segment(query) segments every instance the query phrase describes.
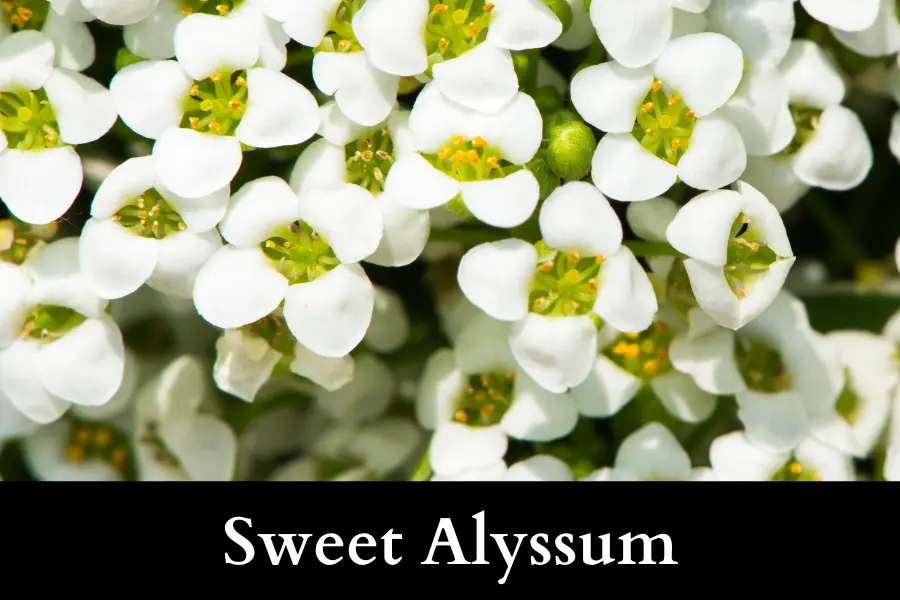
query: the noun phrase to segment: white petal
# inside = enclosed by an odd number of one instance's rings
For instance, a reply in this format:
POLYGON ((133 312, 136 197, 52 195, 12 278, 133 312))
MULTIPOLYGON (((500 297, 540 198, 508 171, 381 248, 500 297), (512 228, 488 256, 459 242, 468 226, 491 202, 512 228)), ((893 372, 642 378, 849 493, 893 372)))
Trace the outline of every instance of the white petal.
POLYGON ((461 290, 471 302, 493 318, 506 321, 514 321, 524 318, 528 311, 528 298, 531 284, 537 264, 537 252, 533 245, 518 239, 507 239, 496 242, 482 244, 471 249, 461 258, 458 270, 458 279, 461 290))
POLYGON ((156 7, 159 0, 81 0, 83 6, 99 20, 109 24, 121 26, 135 23, 149 16, 156 7))
POLYGON ((364 340, 367 346, 379 353, 386 354, 392 353, 402 347, 410 337, 410 324, 408 315, 403 301, 399 294, 388 288, 377 286, 374 289, 374 301, 373 318, 364 340))
POLYGON ((442 93, 450 100, 471 109, 485 113, 494 113, 498 111, 515 96, 518 90, 518 80, 509 51, 487 43, 481 43, 474 48, 453 59, 435 64, 432 68, 435 83, 442 93))
POLYGON ((222 241, 216 230, 209 230, 196 234, 189 231, 173 235, 159 241, 157 248, 159 256, 155 270, 147 281, 147 285, 160 292, 186 299, 191 299, 196 278, 200 270, 206 263, 222 246, 222 241))
POLYGON ((182 198, 167 189, 161 182, 157 181, 154 186, 160 194, 180 215, 190 231, 195 234, 209 231, 216 227, 224 217, 228 208, 230 197, 230 185, 203 197, 195 198, 182 198))
POLYGON ((658 308, 656 294, 647 274, 629 248, 623 246, 601 266, 599 277, 600 282, 593 310, 605 321, 620 331, 635 332, 643 331, 651 325, 658 308))
POLYGON ((853 189, 863 182, 872 168, 874 159, 872 147, 863 124, 855 112, 842 106, 831 106, 820 115, 818 127, 813 137, 801 150, 796 157, 794 164, 795 173, 799 179, 808 185, 825 189, 841 191, 853 189))
POLYGON ((93 64, 96 57, 96 50, 94 40, 90 31, 85 24, 68 19, 51 10, 48 14, 41 31, 53 40, 56 51, 55 62, 57 66, 78 71, 84 70, 93 64))
POLYGON ((311 282, 289 286, 285 296, 284 315, 289 328, 299 342, 314 352, 326 357, 341 357, 346 355, 362 341, 371 320, 374 306, 374 294, 372 285, 363 269, 358 264, 349 265, 344 264, 336 267, 331 271, 311 282))
POLYGON ((560 394, 584 382, 590 373, 594 363, 597 334, 593 321, 588 316, 568 317, 547 317, 531 313, 514 324, 510 332, 509 342, 514 356, 521 367, 537 384, 550 392, 560 394))
POLYGON ((154 187, 156 177, 155 162, 151 156, 141 156, 126 160, 109 173, 98 188, 91 205, 91 216, 98 219, 108 220, 122 207, 133 202, 146 191, 154 187))
POLYGON ((240 188, 231 198, 228 210, 219 227, 222 237, 230 243, 243 248, 255 248, 274 233, 277 228, 286 227, 299 218, 299 202, 297 197, 284 180, 271 176, 252 180, 240 188))
POLYGON ((594 183, 607 197, 626 202, 647 200, 665 194, 676 182, 678 175, 677 168, 644 149, 631 133, 607 134, 601 139, 593 156, 591 177, 594 183))
POLYGON ((289 182, 292 189, 298 194, 308 188, 322 187, 327 188, 336 185, 346 183, 347 174, 345 150, 343 145, 337 145, 327 139, 318 139, 308 145, 298 158, 290 174, 289 182))
POLYGON ((709 31, 714 31, 726 35, 738 44, 749 61, 760 69, 767 69, 777 66, 787 53, 795 28, 794 4, 793 0, 729 0, 712 2, 706 13, 709 31))
POLYGON ((631 230, 640 238, 652 241, 665 241, 667 228, 674 219, 680 207, 672 199, 660 197, 641 202, 630 203, 627 207, 626 219, 631 230))
POLYGON ((680 335, 675 338, 669 348, 670 360, 675 368, 692 376, 700 388, 712 394, 732 394, 745 389, 742 377, 737 369, 734 358, 734 335, 731 331, 718 327, 699 307, 691 310, 691 328, 696 327, 699 320, 710 324, 711 328, 702 334, 680 335))
POLYGON ((123 27, 123 36, 127 48, 137 55, 152 60, 162 60, 169 59, 175 56, 174 38, 176 27, 185 17, 180 6, 173 0, 160 0, 156 8, 150 16, 143 20, 123 27))
POLYGON ((896 11, 896 5, 884 0, 879 3, 879 12, 872 26, 859 31, 848 31, 831 26, 830 31, 838 41, 858 54, 868 57, 875 58, 896 54, 900 47, 900 25, 896 11))
POLYGON ((215 74, 224 74, 247 69, 255 65, 259 58, 259 45, 248 31, 237 21, 207 14, 197 13, 186 18, 176 27, 174 41, 177 60, 186 73, 196 81, 201 81, 215 74))
POLYGON ((300 144, 314 135, 319 126, 319 114, 318 105, 313 95, 299 83, 280 72, 262 68, 253 68, 248 73, 247 80, 248 94, 247 109, 235 131, 235 136, 247 145, 258 148, 270 148, 300 144))
POLYGON ((500 0, 496 2, 487 36, 488 42, 509 50, 518 51, 543 48, 549 45, 563 33, 562 23, 552 10, 540 0, 500 0))
POLYGON ((834 63, 816 43, 808 40, 793 40, 786 57, 779 66, 789 90, 790 102, 824 109, 842 102, 846 92, 844 81, 834 63))
POLYGON ((403 77, 415 76, 427 70, 428 66, 425 43, 425 25, 429 12, 429 3, 425 0, 372 0, 365 3, 361 9, 354 15, 352 24, 354 33, 374 66, 383 72, 403 77), (384 31, 390 31, 391 35, 384 35, 384 31))
POLYGON ((503 477, 503 481, 573 481, 573 473, 566 463, 555 457, 548 455, 537 455, 521 461, 510 466, 503 477))
POLYGON ((274 270, 266 257, 258 248, 242 249, 232 246, 225 246, 214 254, 198 273, 193 291, 193 299, 199 314, 210 323, 221 328, 235 328, 250 324, 268 315, 280 305, 288 288, 288 281, 274 270))
MULTIPOLYGON (((320 124, 317 133, 327 141, 343 150, 344 146, 364 136, 369 129, 351 120, 342 113, 334 100, 329 100, 319 107, 320 124)), ((310 145, 303 153, 307 152, 310 145)))
POLYGON ((460 472, 492 466, 505 455, 508 445, 507 437, 498 427, 476 428, 453 423, 440 426, 435 432, 430 445, 429 458, 433 471, 438 475, 453 475, 460 472))
POLYGON ((33 421, 43 424, 56 421, 69 409, 69 403, 51 394, 40 381, 40 374, 44 367, 36 359, 39 343, 32 340, 19 340, 0 351, 0 401, 9 401, 14 408, 33 421))
POLYGON ((89 22, 95 19, 94 15, 86 9, 80 0, 48 0, 50 5, 55 12, 69 19, 81 22, 89 22))
POLYGON ((325 238, 339 260, 344 263, 353 263, 358 262, 370 255, 376 250, 382 238, 383 228, 381 213, 372 195, 369 191, 354 184, 344 184, 328 189, 310 189, 301 194, 299 200, 301 218, 325 238))
POLYGON ((672 34, 673 20, 671 0, 596 0, 590 4, 590 18, 596 29, 600 40, 612 58, 626 67, 635 68, 646 66, 659 57, 669 42, 672 34))
POLYGON ((621 222, 608 201, 596 187, 584 182, 573 181, 555 189, 546 199, 542 205, 539 217, 539 223, 543 240, 552 248, 566 252, 575 251, 584 256, 612 256, 621 245, 623 234, 621 222))
POLYGON ((459 185, 465 205, 477 219, 493 227, 510 228, 524 223, 533 213, 539 199, 540 187, 533 173, 527 169, 522 169, 504 177, 474 182, 464 182, 459 185))
POLYGON ((607 418, 613 416, 634 398, 637 393, 643 386, 643 381, 619 367, 605 356, 598 356, 588 377, 583 383, 570 389, 570 394, 578 403, 581 414, 593 418, 607 418))
POLYGON ((464 115, 462 123, 469 137, 481 136, 488 141, 492 148, 498 149, 502 157, 515 165, 524 165, 532 159, 540 147, 543 139, 543 124, 541 114, 533 98, 527 94, 518 92, 509 103, 496 113, 489 116, 474 114, 464 115))
POLYGON ((369 263, 389 267, 405 266, 416 260, 422 253, 428 241, 431 228, 429 211, 410 209, 399 204, 388 194, 384 192, 376 197, 376 202, 381 214, 383 226, 383 234, 377 250, 364 260, 369 263))
POLYGON ((157 240, 138 236, 113 221, 98 220, 92 217, 86 223, 79 238, 79 258, 82 272, 99 297, 109 299, 116 299, 124 297, 134 292, 149 279, 156 266, 158 258, 157 240))
POLYGON ((496 320, 483 313, 478 313, 465 325, 454 340, 457 366, 466 374, 479 374, 487 372, 507 372, 512 370, 515 365, 515 361, 509 345, 510 323, 496 320))
POLYGON ((7 149, 0 156, 0 197, 13 215, 25 222, 37 225, 44 225, 61 218, 72 205, 82 187, 83 175, 81 159, 73 147, 66 146, 35 151, 27 151, 7 149), (46 177, 51 172, 54 177, 46 177))
POLYGON ((877 17, 879 0, 857 0, 851 5, 831 0, 799 0, 802 7, 815 19, 833 27, 847 31, 860 31, 871 27, 877 17))
POLYGON ((192 81, 176 61, 166 60, 164 61, 144 61, 125 67, 114 76, 110 83, 110 90, 117 112, 126 125, 141 136, 155 140, 168 129, 178 127, 182 120, 184 112, 183 102, 188 97, 192 81))
POLYGON ((36 90, 42 87, 52 74, 55 57, 55 48, 51 38, 39 32, 31 30, 24 30, 8 37, 0 43, 0 90, 16 90, 22 88, 26 90, 36 90))
POLYGON ((738 416, 744 424, 748 441, 770 452, 787 452, 795 448, 806 435, 809 425, 808 416, 803 404, 803 398, 792 392, 773 394, 767 394, 750 391, 746 391, 737 394, 736 398, 739 406, 738 416))
POLYGON ((783 213, 788 210, 809 191, 810 187, 801 181, 794 171, 792 157, 773 156, 769 157, 756 157, 750 156, 745 170, 740 179, 751 184, 765 196, 783 213))
MULTIPOLYGON (((316 407, 341 423, 357 424, 378 418, 387 410, 396 390, 396 381, 392 370, 385 362, 372 355, 363 355, 356 360, 355 371, 353 380, 333 391, 321 390, 316 394, 316 407)), ((340 359, 324 359, 328 360, 342 360, 340 359)))
POLYGON ((276 364, 282 359, 282 355, 273 349, 263 340, 235 329, 225 330, 216 343, 216 359, 213 369, 213 377, 216 384, 222 391, 235 396, 247 402, 252 402, 262 387, 269 379, 276 364))
POLYGON ((430 355, 425 362, 416 396, 415 407, 416 417, 421 426, 426 429, 433 430, 443 423, 451 420, 454 410, 454 403, 463 393, 466 383, 466 379, 456 363, 456 354, 448 348, 442 348, 430 355))
POLYGON ((332 392, 343 388, 354 381, 354 375, 356 371, 356 361, 351 355, 338 358, 324 357, 314 353, 298 343, 295 347, 295 353, 290 365, 291 372, 308 379, 328 392, 332 392))
POLYGON ((44 247, 34 259, 28 259, 34 282, 28 301, 31 305, 57 305, 71 308, 88 317, 99 317, 104 315, 109 302, 99 298, 90 287, 80 270, 79 261, 79 243, 77 237, 67 237, 56 240, 44 247))
POLYGON ((856 479, 855 467, 852 458, 837 450, 812 438, 807 438, 800 443, 795 452, 797 460, 802 464, 812 468, 823 481, 852 481, 856 479))
POLYGON ((613 467, 634 472, 643 480, 668 480, 683 481, 691 478, 691 463, 690 458, 673 434, 663 424, 651 422, 631 434, 620 444, 613 467))
POLYGON ((651 387, 667 411, 679 420, 690 423, 698 423, 709 418, 716 406, 716 398, 712 395, 699 389, 690 376, 677 372, 673 372, 651 380, 651 387))
POLYGON ((28 300, 32 286, 32 281, 27 270, 16 265, 0 261, 0 289, 4 290, 0 298, 0 347, 4 347, 10 344, 17 338, 25 318, 25 314, 29 308, 28 300))
POLYGON ((315 0, 308 2, 297 2, 293 0, 262 0, 261 4, 263 9, 271 18, 285 23, 285 30, 292 38, 304 46, 315 47, 319 45, 327 32, 329 24, 342 0, 315 0))
POLYGON ((710 445, 710 462, 719 481, 768 481, 789 458, 789 453, 772 453, 758 447, 749 442, 743 432, 737 431, 716 438, 710 445))
POLYGON ((666 237, 668 242, 677 250, 691 257, 714 266, 724 267, 727 261, 727 246, 732 225, 739 215, 743 207, 743 201, 740 194, 731 190, 713 190, 697 195, 682 206, 667 228, 666 237))
MULTIPOLYGON (((564 31, 562 35, 553 42, 553 46, 560 49, 568 51, 573 51, 582 50, 588 47, 597 37, 596 30, 591 22, 587 11, 585 7, 585 3, 578 0, 567 0, 573 15, 573 20, 568 30, 564 31)), ((568 85, 564 78, 563 85, 568 85)))
POLYGON ((347 448, 347 452, 365 465, 365 467, 383 476, 392 473, 404 463, 419 446, 422 436, 421 430, 411 420, 397 417, 388 417, 361 428, 354 439, 347 448))
POLYGON ((571 80, 571 99, 575 108, 585 121, 605 132, 620 133, 632 133, 639 107, 648 93, 655 76, 647 69, 629 69, 614 61, 610 61, 580 70, 571 80))
POLYGON ((227 18, 239 22, 241 27, 248 31, 254 38, 259 48, 259 55, 258 66, 276 71, 282 71, 287 66, 287 45, 290 39, 282 24, 268 17, 260 7, 258 2, 243 2, 228 13, 227 18))
POLYGON ((342 112, 350 119, 364 126, 374 126, 384 121, 390 113, 395 103, 399 86, 399 77, 378 71, 369 61, 365 51, 347 53, 335 52, 319 52, 313 60, 313 77, 318 88, 324 93, 334 96, 335 101, 342 112))
POLYGON ((460 192, 460 183, 438 170, 418 154, 412 154, 401 158, 393 165, 385 181, 384 191, 390 194, 398 203, 413 209, 425 210, 441 206, 455 197, 460 192))
POLYGON ((796 133, 796 126, 793 121, 788 105, 789 99, 787 87, 780 73, 774 69, 769 71, 749 71, 734 97, 719 112, 735 125, 741 133, 748 155, 768 156, 780 151, 788 145, 796 133))
POLYGON ((654 65, 653 70, 657 78, 680 94, 685 102, 698 117, 707 116, 725 104, 735 92, 743 76, 743 55, 739 46, 728 38, 720 34, 707 32, 680 37, 672 41, 654 65))
POLYGON ((90 458, 77 462, 68 461, 66 450, 72 431, 73 424, 67 420, 61 420, 40 428, 23 440, 22 448, 24 460, 29 470, 38 481, 69 481, 73 482, 84 481, 92 482, 111 481, 122 481, 122 475, 111 463, 98 458, 90 458))
POLYGON ((209 195, 229 185, 240 167, 243 157, 240 143, 235 137, 204 134, 194 130, 172 128, 165 131, 157 140, 153 148, 153 155, 157 162, 158 174, 162 183, 174 193, 185 198, 196 198, 209 195))
POLYGON ((168 436, 165 441, 175 455, 192 481, 231 481, 237 450, 237 441, 233 432, 228 425, 211 415, 201 414, 192 421, 190 429, 184 430, 184 435, 176 437, 168 436))

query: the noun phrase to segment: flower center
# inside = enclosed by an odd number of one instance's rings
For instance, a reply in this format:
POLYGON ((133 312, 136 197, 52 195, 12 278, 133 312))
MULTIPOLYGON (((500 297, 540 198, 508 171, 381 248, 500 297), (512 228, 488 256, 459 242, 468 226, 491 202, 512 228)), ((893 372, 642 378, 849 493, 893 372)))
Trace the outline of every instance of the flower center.
POLYGON ((352 19, 364 4, 366 0, 342 0, 335 12, 328 27, 328 34, 324 37, 322 42, 314 51, 319 52, 342 52, 346 53, 364 50, 356 37, 352 27, 352 19))
POLYGON ((36 305, 28 314, 20 332, 20 337, 26 337, 48 343, 55 341, 80 325, 86 320, 85 316, 70 308, 56 305, 36 305))
POLYGON ((507 161, 501 159, 499 152, 489 146, 488 142, 479 136, 469 140, 460 135, 453 135, 447 144, 443 145, 437 154, 423 154, 424 158, 437 169, 460 182, 479 181, 504 177, 516 171, 518 167, 507 161))
POLYGON ((457 402, 457 408, 453 418, 454 422, 475 426, 485 427, 498 424, 511 405, 514 396, 515 386, 515 372, 489 372, 470 376, 468 385, 457 402))
POLYGON ((134 204, 130 204, 121 208, 113 215, 112 219, 136 235, 147 238, 161 239, 178 232, 185 231, 187 227, 179 213, 168 204, 155 189, 151 188, 143 193, 134 204))
POLYGON ((575 251, 566 253, 550 250, 548 257, 542 249, 543 242, 539 242, 539 264, 533 279, 529 301, 531 312, 547 316, 576 316, 590 313, 596 300, 600 265, 606 260, 604 256, 584 257, 575 251))
POLYGON ((760 340, 752 339, 738 334, 735 338, 734 348, 736 364, 746 386, 752 391, 767 393, 777 393, 790 389, 791 379, 780 352, 760 340))
POLYGON ((845 385, 836 402, 835 408, 838 414, 851 426, 855 425, 860 420, 862 409, 862 403, 853 386, 849 373, 846 373, 845 385))
POLYGON ((491 20, 494 4, 483 0, 430 0, 430 11, 426 25, 426 49, 430 65, 455 58, 472 49, 485 40, 491 20))
POLYGON ((105 423, 85 421, 74 417, 69 417, 71 423, 65 453, 66 458, 69 462, 78 464, 91 460, 98 460, 112 465, 124 479, 134 479, 134 463, 129 438, 113 426, 105 423))
POLYGON ((40 89, 35 91, 5 91, 0 94, 0 129, 5 133, 9 147, 20 150, 41 150, 65 145, 60 138, 54 110, 44 90, 40 89))
POLYGON ((770 266, 780 258, 767 244, 764 240, 764 233, 751 222, 751 218, 741 213, 733 223, 727 249, 727 260, 724 270, 726 280, 733 293, 739 298, 744 298, 759 278, 770 270, 770 266))
POLYGON ((278 272, 285 276, 292 285, 302 283, 310 282, 327 273, 340 264, 328 242, 304 222, 296 222, 289 227, 277 232, 261 244, 262 251, 267 257, 277 263, 278 272))
POLYGON ((168 447, 158 433, 158 424, 154 421, 150 421, 145 424, 139 441, 141 445, 150 448, 153 452, 153 458, 157 462, 175 469, 181 469, 182 465, 178 459, 168 447))
POLYGON ((822 481, 822 477, 818 475, 816 471, 804 465, 793 457, 786 462, 776 474, 771 477, 770 481, 784 481, 803 482, 822 481))
POLYGON ((182 13, 186 16, 200 13, 224 16, 240 6, 244 0, 179 0, 182 7, 182 13))
POLYGON ((793 139, 783 151, 785 154, 792 155, 798 152, 806 143, 810 141, 817 131, 820 117, 823 111, 821 109, 792 104, 789 108, 796 128, 796 132, 793 139))
POLYGON ((663 375, 671 371, 672 367, 668 357, 668 349, 675 335, 673 331, 666 323, 656 320, 651 327, 641 333, 623 333, 604 353, 607 357, 624 370, 640 378, 648 381, 658 376, 663 375))
POLYGON ((35 246, 52 237, 56 234, 58 226, 55 222, 47 225, 38 226, 25 223, 14 218, 0 220, 0 261, 21 265, 35 246))
POLYGON ((8 23, 13 32, 27 29, 34 30, 41 30, 47 18, 50 9, 48 0, 4 0, 0 3, 2 20, 8 23))
POLYGON ((202 81, 195 81, 185 101, 185 113, 180 127, 220 136, 233 135, 246 110, 248 91, 245 70, 232 73, 215 74, 202 81))
POLYGON ((660 81, 654 81, 636 116, 636 120, 632 133, 644 148, 672 165, 676 165, 687 150, 696 120, 694 112, 685 105, 681 97, 676 92, 669 98, 660 81))
POLYGON ((347 181, 369 190, 374 194, 382 192, 384 188, 384 181, 394 162, 392 154, 393 146, 390 132, 386 127, 367 137, 359 139, 345 146, 345 154, 347 161, 347 181))

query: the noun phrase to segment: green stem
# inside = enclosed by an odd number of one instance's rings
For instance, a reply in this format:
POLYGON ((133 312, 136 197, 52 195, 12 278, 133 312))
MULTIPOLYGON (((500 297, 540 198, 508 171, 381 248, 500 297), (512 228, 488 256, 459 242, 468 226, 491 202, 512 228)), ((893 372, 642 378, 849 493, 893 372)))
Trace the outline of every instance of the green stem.
POLYGON ((628 248, 637 256, 643 257, 670 256, 681 258, 687 258, 687 256, 677 251, 668 242, 661 242, 637 240, 625 240, 622 245, 628 248))
POLYGON ((428 450, 426 450, 420 459, 414 471, 409 480, 410 481, 428 481, 431 475, 431 470, 428 450))

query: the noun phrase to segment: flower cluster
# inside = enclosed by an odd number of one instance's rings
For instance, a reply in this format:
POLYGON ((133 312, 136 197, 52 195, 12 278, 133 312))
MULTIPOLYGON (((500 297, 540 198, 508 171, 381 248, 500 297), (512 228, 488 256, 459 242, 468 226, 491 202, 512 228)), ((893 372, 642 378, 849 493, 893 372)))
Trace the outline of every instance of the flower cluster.
POLYGON ((2 0, 0 14, 0 198, 5 219, 0 220, 0 449, 0 472, 46 480, 431 480, 652 481, 900 479, 900 297, 879 323, 862 322, 872 286, 892 300, 900 254, 896 231, 861 239, 879 193, 900 170, 900 13, 892 0, 168 0, 2 0), (848 198, 852 219, 834 213, 832 198, 848 198), (858 283, 841 287, 821 266, 858 283), (890 253, 886 268, 864 259, 890 253))

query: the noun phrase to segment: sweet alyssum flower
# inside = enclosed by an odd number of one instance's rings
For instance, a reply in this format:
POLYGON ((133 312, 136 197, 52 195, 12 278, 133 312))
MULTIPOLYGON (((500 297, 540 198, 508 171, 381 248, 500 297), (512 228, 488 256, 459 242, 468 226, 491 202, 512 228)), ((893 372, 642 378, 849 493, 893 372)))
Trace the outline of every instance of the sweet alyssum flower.
POLYGON ((229 19, 256 39, 259 50, 259 65, 265 68, 280 71, 285 67, 287 59, 286 43, 290 40, 278 22, 271 19, 262 11, 262 0, 159 0, 158 5, 147 18, 123 27, 123 36, 126 47, 137 56, 153 60, 171 59, 176 53, 174 40, 177 27, 184 20, 195 14, 206 14, 229 19))
MULTIPOLYGON (((857 53, 864 56, 874 58, 893 55, 900 51, 900 18, 895 0, 869 0, 868 4, 877 3, 877 15, 869 27, 862 28, 846 29, 846 24, 836 23, 830 25, 829 30, 839 42, 857 53)), ((862 11, 856 16, 865 16, 867 20, 860 19, 858 23, 868 22, 868 17, 872 9, 860 2, 860 7, 855 9, 862 11)))
POLYGON ((503 460, 482 469, 475 469, 463 471, 449 476, 433 475, 429 481, 526 481, 530 482, 537 481, 573 481, 573 474, 571 468, 563 461, 551 455, 538 454, 509 465, 503 460))
POLYGON ((747 60, 758 69, 767 70, 776 67, 787 53, 794 34, 796 24, 794 6, 794 0, 718 0, 711 3, 705 14, 707 18, 707 30, 726 35, 740 46, 747 60))
POLYGON ((664 194, 680 179, 689 186, 703 190, 717 189, 738 180, 746 165, 746 148, 739 130, 718 111, 734 94, 742 78, 744 68, 741 48, 725 36, 714 33, 699 33, 680 37, 670 42, 663 53, 651 66, 632 69, 614 61, 588 67, 578 72, 571 81, 572 103, 585 120, 607 134, 598 143, 592 163, 592 181, 609 198, 624 201, 642 201, 664 194))
POLYGON ((646 273, 631 251, 622 244, 622 225, 606 198, 587 182, 571 182, 556 189, 543 203, 539 217, 542 240, 535 245, 513 238, 478 245, 467 252, 460 261, 458 275, 460 288, 471 302, 493 318, 513 323, 508 337, 512 352, 524 371, 551 392, 561 393, 585 380, 593 366, 597 345, 596 316, 620 330, 630 332, 642 331, 650 326, 658 307, 655 293, 646 273))
POLYGON ((148 17, 156 7, 160 0, 49 0, 52 9, 61 15, 75 21, 86 22, 96 19, 108 24, 121 26, 138 22, 148 17))
POLYGON ((47 0, 7 0, 0 5, 0 40, 15 32, 23 30, 35 30, 41 32, 52 40, 56 50, 55 61, 56 66, 77 71, 82 71, 94 63, 96 56, 96 50, 93 37, 86 24, 62 16, 51 8, 47 0))
POLYGON ((229 188, 224 188, 206 197, 187 199, 175 195, 160 182, 154 156, 146 156, 129 159, 116 168, 102 183, 92 203, 91 217, 86 223, 79 239, 79 256, 83 274, 99 296, 110 299, 120 298, 132 293, 145 283, 158 290, 185 298, 191 298, 195 278, 201 267, 223 244, 215 227, 225 214, 229 199, 229 188))
POLYGON ((590 18, 604 47, 613 59, 625 67, 636 68, 647 66, 661 55, 672 38, 675 15, 679 10, 691 13, 702 13, 710 6, 710 0, 643 0, 636 2, 632 0, 592 0, 590 4, 590 18))
POLYGON ((284 180, 274 177, 264 177, 247 183, 232 197, 229 209, 219 226, 219 231, 228 244, 214 254, 197 276, 193 296, 198 313, 215 326, 228 329, 242 327, 266 317, 282 304, 286 325, 297 341, 313 352, 328 357, 344 357, 363 340, 372 316, 374 300, 373 286, 358 262, 368 256, 377 248, 381 238, 380 212, 370 196, 351 193, 330 195, 327 205, 315 194, 296 195, 284 180))
POLYGON ((488 225, 507 228, 520 225, 532 215, 539 199, 540 189, 537 179, 524 165, 532 159, 540 147, 542 136, 542 118, 534 100, 527 94, 519 93, 496 114, 484 115, 448 100, 432 82, 421 91, 409 116, 409 126, 413 151, 398 157, 385 181, 384 190, 401 205, 420 210, 430 209, 450 203, 449 208, 461 214, 469 214, 488 225))
POLYGON ((667 239, 674 248, 688 256, 684 263, 696 301, 717 324, 733 329, 739 329, 760 315, 777 296, 795 259, 783 222, 777 208, 749 184, 739 181, 735 190, 714 190, 696 196, 681 208, 667 228, 667 239))
POLYGON ((56 51, 51 39, 38 31, 22 30, 0 42, 0 196, 14 216, 28 223, 46 224, 58 219, 70 208, 81 188, 83 177, 82 162, 74 146, 91 142, 105 135, 116 121, 117 115, 108 90, 94 80, 74 71, 54 66, 56 51))
POLYGON ((271 148, 298 144, 313 136, 319 124, 318 106, 310 91, 281 72, 258 66, 260 54, 256 39, 236 21, 206 14, 195 14, 180 23, 175 32, 176 61, 143 61, 124 68, 112 80, 110 88, 123 121, 139 135, 156 140, 152 150, 160 182, 175 194, 185 198, 198 198, 212 194, 228 186, 242 163, 244 148, 271 148))
POLYGON ((710 462, 717 481, 855 481, 855 468, 850 457, 812 438, 807 438, 800 442, 792 452, 773 452, 753 444, 742 431, 737 431, 715 438, 710 447, 710 462))
POLYGON ((690 309, 688 334, 677 336, 670 346, 669 357, 676 369, 691 375, 699 388, 716 395, 735 395, 739 409, 738 414, 752 443, 772 452, 787 452, 794 448, 817 426, 831 418, 841 387, 840 372, 834 370, 832 361, 824 352, 820 337, 809 324, 805 306, 787 292, 783 291, 758 318, 736 331, 718 326, 699 308, 690 309))
MULTIPOLYGON (((409 208, 398 203, 395 197, 385 190, 386 182, 396 162, 406 157, 418 157, 412 147, 408 125, 410 112, 399 110, 393 111, 386 121, 371 128, 359 126, 348 120, 334 103, 322 107, 322 123, 320 130, 322 137, 308 146, 297 160, 290 176, 290 184, 297 194, 314 194, 327 204, 331 195, 354 195, 359 197, 359 202, 372 202, 381 214, 382 235, 380 244, 374 253, 366 258, 366 262, 386 266, 405 266, 418 258, 427 243, 431 225, 428 211, 409 208)), ((418 187, 414 193, 422 193, 418 187)))
POLYGON ((38 423, 50 423, 61 417, 72 404, 101 405, 109 401, 121 386, 124 375, 124 346, 121 333, 115 321, 106 312, 108 303, 94 294, 79 271, 78 238, 64 238, 47 245, 24 269, 0 262, 3 294, 0 303, 0 397, 11 403, 22 413, 38 423))
POLYGON ((468 324, 455 341, 454 350, 440 349, 428 359, 416 399, 417 418, 423 427, 434 431, 428 456, 434 473, 443 476, 490 466, 503 458, 508 446, 507 436, 528 441, 548 441, 563 437, 574 429, 578 416, 578 406, 568 394, 548 392, 519 367, 508 346, 509 324, 481 314, 468 324))
MULTIPOLYGON (((815 19, 837 30, 848 32, 858 32, 870 28, 876 21, 882 0, 856 0, 852 3, 838 2, 831 0, 794 0, 799 2, 803 9, 815 19)), ((891 2, 884 2, 885 5, 891 2)))

